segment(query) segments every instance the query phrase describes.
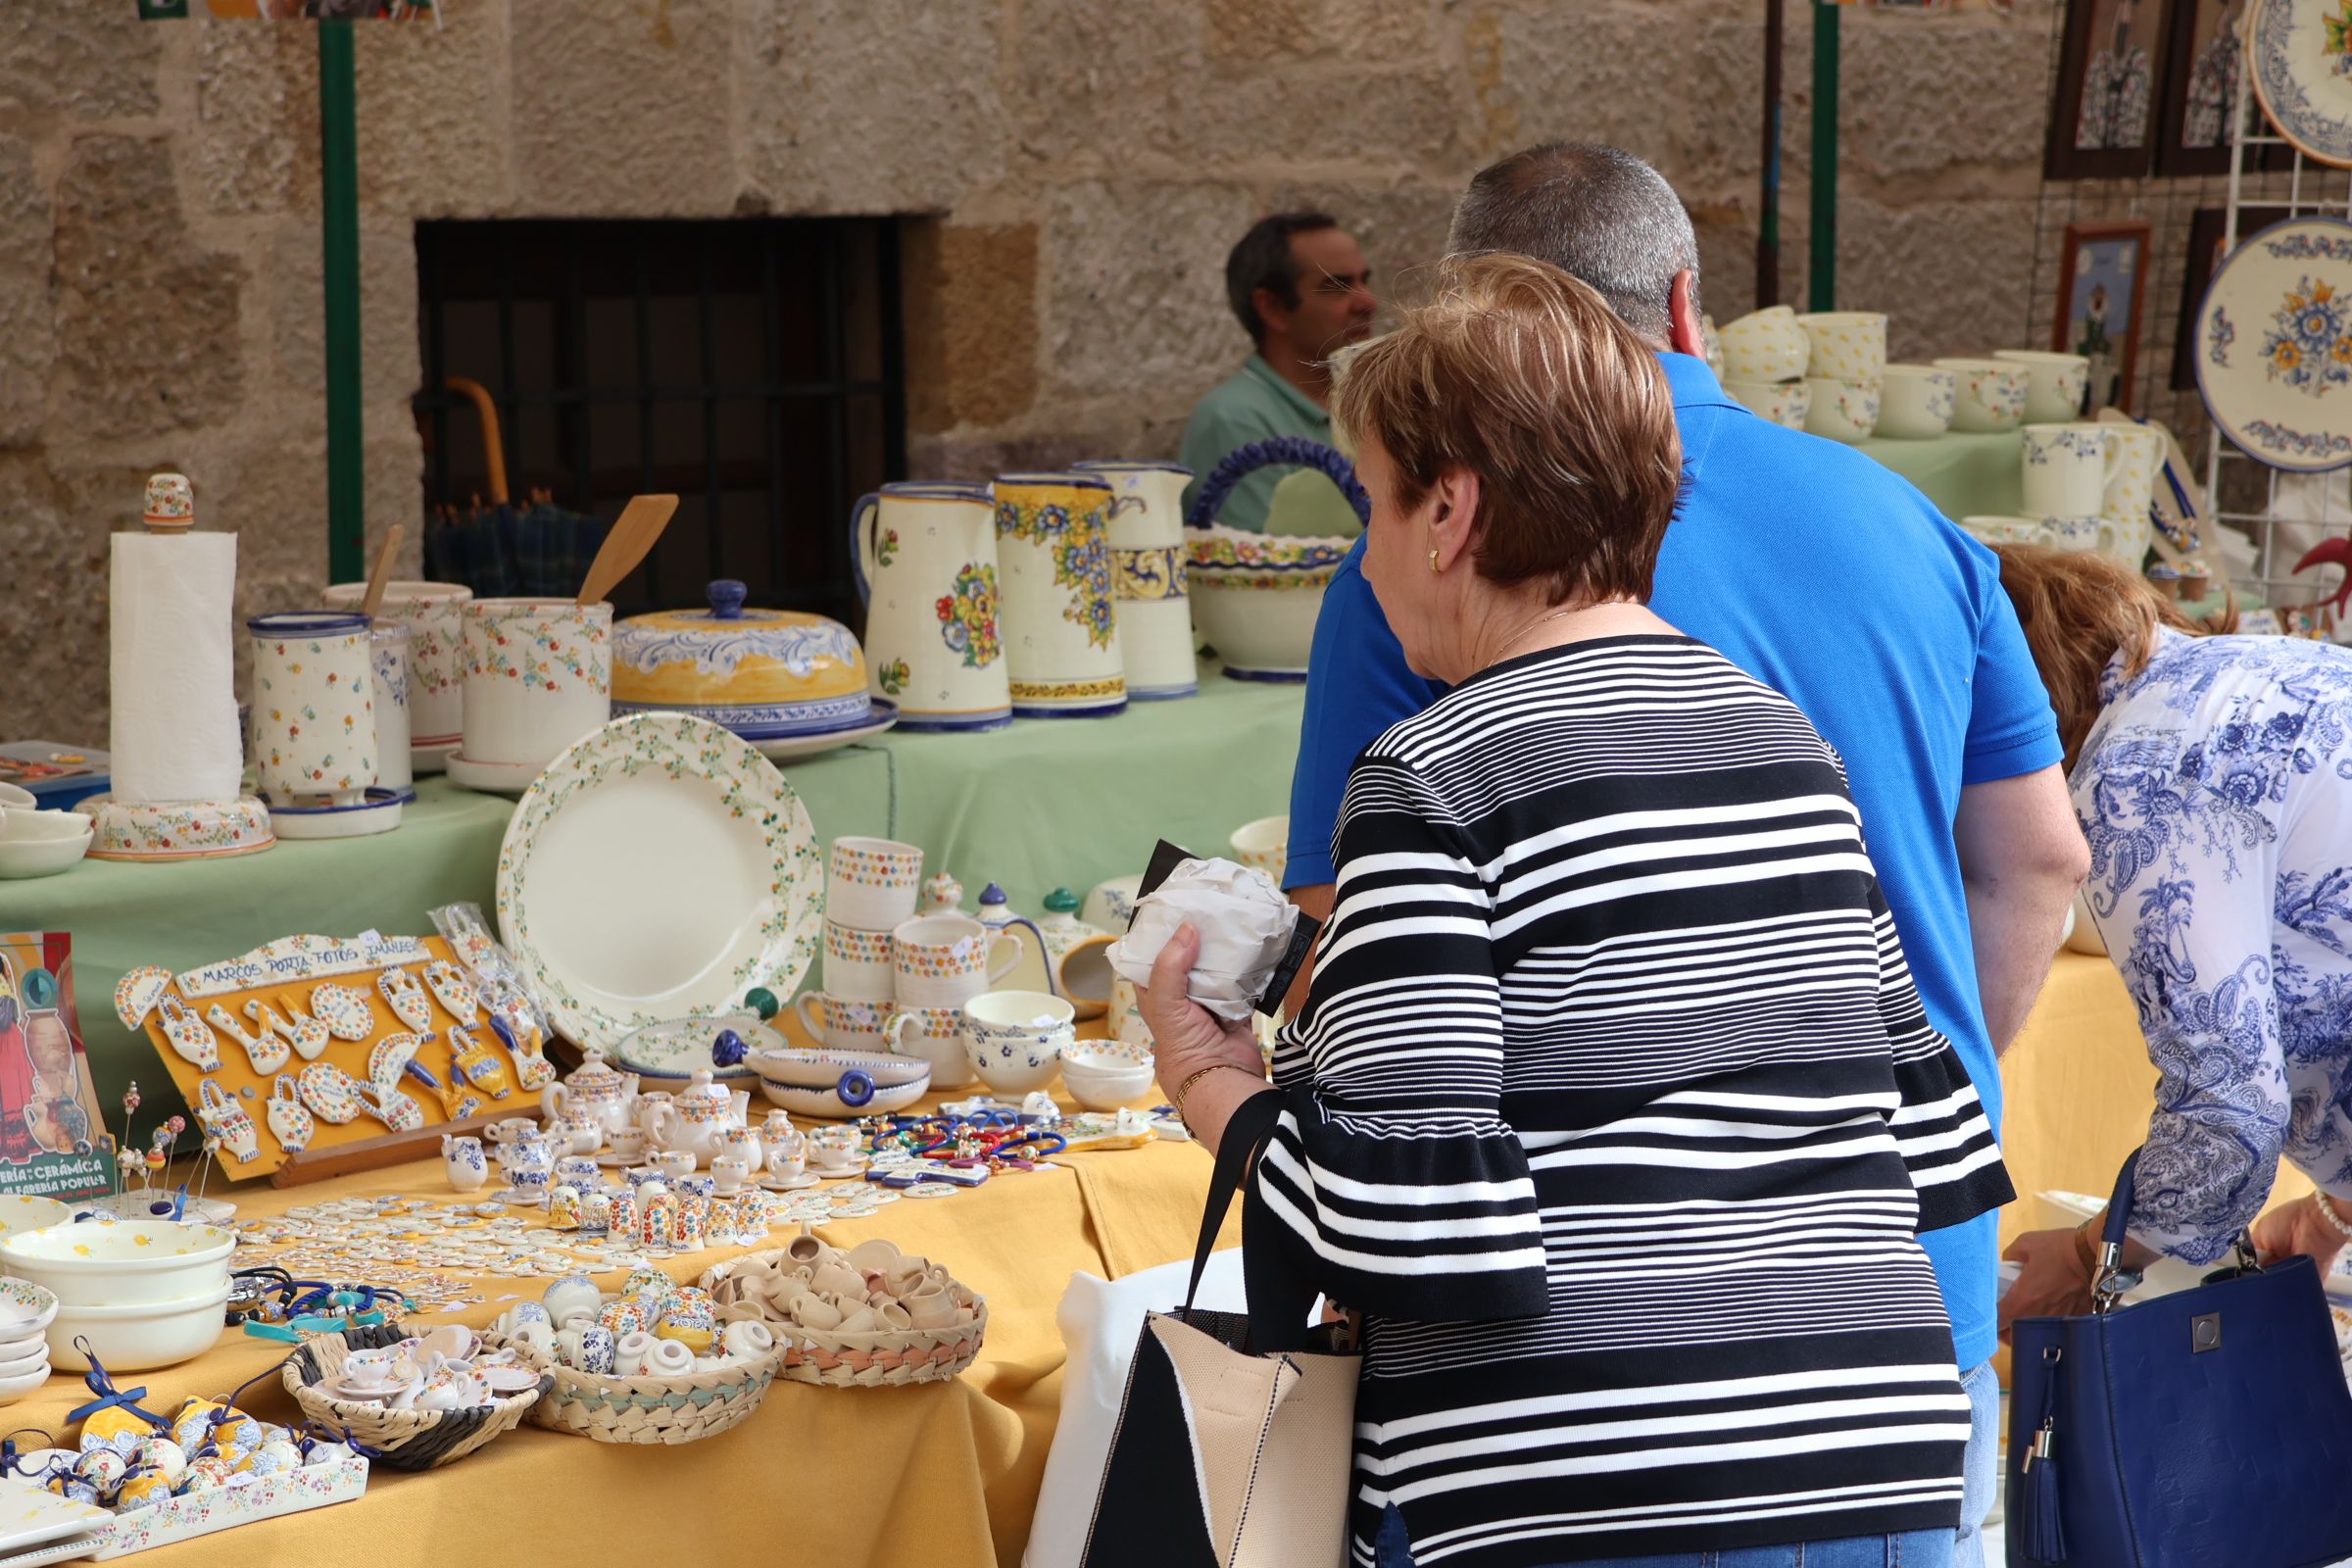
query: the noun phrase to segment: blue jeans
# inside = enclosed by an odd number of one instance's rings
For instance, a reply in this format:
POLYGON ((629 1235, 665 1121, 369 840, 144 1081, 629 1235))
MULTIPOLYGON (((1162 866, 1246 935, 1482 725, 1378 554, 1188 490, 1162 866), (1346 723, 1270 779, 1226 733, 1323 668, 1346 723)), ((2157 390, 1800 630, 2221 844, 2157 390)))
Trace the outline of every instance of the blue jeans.
POLYGON ((1961 1387, 1970 1399, 1972 1428, 1966 1450, 1961 1519, 1952 1556, 1953 1568, 1985 1568, 1983 1528, 1996 1495, 1999 1480, 1999 1384, 1989 1360, 1962 1375, 1961 1387))
MULTIPOLYGON (((1586 1560, 1566 1568, 1952 1568, 1954 1536, 1951 1531, 1926 1531, 1900 1534, 1843 1538, 1790 1544, 1688 1553, 1586 1560)), ((1374 1568, 1415 1568, 1399 1514, 1391 1507, 1375 1541, 1374 1568)))

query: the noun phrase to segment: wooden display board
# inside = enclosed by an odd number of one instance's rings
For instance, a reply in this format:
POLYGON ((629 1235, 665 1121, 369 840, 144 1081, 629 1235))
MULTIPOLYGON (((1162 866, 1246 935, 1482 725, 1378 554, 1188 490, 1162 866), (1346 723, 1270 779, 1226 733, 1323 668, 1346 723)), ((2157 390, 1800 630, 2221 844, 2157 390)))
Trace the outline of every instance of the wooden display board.
MULTIPOLYGON (((218 1027, 219 1066, 206 1072, 172 1045, 161 1004, 148 1009, 141 1026, 190 1108, 203 1103, 202 1084, 207 1080, 254 1120, 258 1157, 240 1162, 222 1152, 220 1169, 233 1179, 269 1175, 274 1185, 287 1186, 417 1158, 436 1148, 443 1134, 471 1132, 507 1116, 537 1116, 541 1092, 522 1088, 524 1073, 478 1004, 463 1022, 472 1040, 494 1056, 501 1095, 466 1088, 452 1071, 452 1014, 429 987, 430 1028, 417 1032, 394 1013, 377 981, 395 968, 419 977, 428 962, 456 962, 451 945, 437 936, 360 939, 297 936, 277 940, 249 954, 173 975, 167 993, 188 1016, 202 1020, 218 1005, 249 1036, 262 1034, 244 1008, 256 1002, 291 1021, 293 1009, 319 1017, 312 993, 329 983, 362 996, 370 1025, 366 1039, 331 1038, 312 1060, 295 1054, 272 1073, 257 1073, 245 1046, 218 1027), (275 1082, 318 1063, 330 1064, 361 1084, 370 1082, 369 1061, 379 1046, 405 1031, 422 1039, 414 1058, 440 1084, 439 1093, 412 1076, 400 1077, 397 1090, 424 1114, 421 1128, 398 1132, 368 1110, 341 1124, 314 1114, 312 1137, 303 1152, 289 1154, 269 1124, 268 1110, 275 1082), (481 1101, 480 1109, 453 1117, 450 1110, 469 1095, 481 1101)), ((544 1046, 535 1036, 524 1041, 526 1049, 544 1046)), ((541 1066, 543 1084, 553 1066, 541 1066)))

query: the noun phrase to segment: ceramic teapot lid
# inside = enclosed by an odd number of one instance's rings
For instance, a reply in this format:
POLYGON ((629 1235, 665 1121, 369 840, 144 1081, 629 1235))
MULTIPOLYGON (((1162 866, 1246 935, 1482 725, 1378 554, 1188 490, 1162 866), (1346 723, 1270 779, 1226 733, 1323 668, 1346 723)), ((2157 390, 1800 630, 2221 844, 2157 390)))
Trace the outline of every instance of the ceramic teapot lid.
POLYGON ((1043 901, 1044 910, 1054 914, 1074 914, 1081 908, 1081 901, 1073 891, 1067 888, 1057 887, 1046 896, 1043 901))
POLYGON ((694 711, 741 730, 749 725, 767 730, 818 727, 865 717, 870 708, 862 650, 847 625, 810 612, 745 608, 746 585, 734 579, 718 579, 707 587, 708 608, 655 612, 621 621, 613 629, 612 696, 615 713, 646 710, 694 711))
POLYGON ((679 1100, 694 1098, 727 1101, 731 1099, 730 1091, 713 1081, 713 1073, 709 1069, 697 1069, 692 1073, 687 1087, 675 1092, 679 1100))
POLYGON ((593 1097, 619 1093, 625 1086, 624 1075, 608 1065, 601 1050, 590 1049, 586 1052, 584 1063, 564 1080, 566 1088, 576 1094, 593 1097))

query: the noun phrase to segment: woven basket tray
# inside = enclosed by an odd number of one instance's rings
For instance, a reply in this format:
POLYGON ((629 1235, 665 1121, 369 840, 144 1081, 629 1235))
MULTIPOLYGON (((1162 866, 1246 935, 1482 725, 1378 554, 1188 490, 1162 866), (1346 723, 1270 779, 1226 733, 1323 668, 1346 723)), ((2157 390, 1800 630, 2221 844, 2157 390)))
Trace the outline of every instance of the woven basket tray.
MULTIPOLYGON (((858 1334, 817 1330, 768 1317, 753 1306, 731 1306, 718 1309, 721 1320, 751 1318, 766 1322, 774 1333, 783 1363, 779 1375, 790 1381, 839 1388, 893 1386, 950 1380, 972 1364, 983 1343, 987 1322, 987 1302, 958 1284, 954 1288, 976 1307, 973 1321, 932 1330, 915 1329, 858 1334)), ((705 1275, 699 1283, 710 1289, 718 1273, 782 1255, 779 1249, 750 1253, 705 1275)))
POLYGON ((376 1402, 335 1399, 315 1386, 337 1371, 351 1350, 390 1348, 411 1335, 403 1326, 388 1324, 310 1337, 283 1362, 280 1379, 308 1417, 370 1450, 373 1461, 406 1470, 425 1470, 454 1462, 515 1427, 554 1386, 553 1376, 544 1374, 545 1360, 525 1348, 518 1351, 526 1363, 544 1370, 538 1387, 475 1409, 449 1411, 389 1408, 376 1402))
MULTIPOLYGON (((590 1375, 558 1364, 552 1368, 553 1390, 530 1408, 529 1419, 535 1425, 603 1442, 651 1445, 680 1445, 718 1435, 741 1423, 757 1409, 777 1374, 782 1355, 773 1353, 760 1360, 672 1378, 656 1375, 627 1377, 590 1375)), ((508 1343, 500 1335, 485 1332, 484 1342, 495 1347, 508 1343)))

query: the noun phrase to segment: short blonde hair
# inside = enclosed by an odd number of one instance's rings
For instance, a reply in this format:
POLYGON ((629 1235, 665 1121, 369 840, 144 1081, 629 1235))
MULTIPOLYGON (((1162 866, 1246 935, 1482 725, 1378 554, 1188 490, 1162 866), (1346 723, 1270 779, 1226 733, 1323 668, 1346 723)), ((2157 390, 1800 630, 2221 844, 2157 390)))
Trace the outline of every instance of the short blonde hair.
POLYGON ((1467 469, 1481 480, 1481 527, 1471 550, 1480 575, 1504 586, 1542 580, 1551 603, 1649 598, 1659 546, 1681 494, 1681 452, 1670 388, 1653 352, 1585 284, 1549 264, 1517 254, 1451 257, 1437 267, 1431 303, 1404 312, 1398 329, 1360 348, 1334 391, 1333 421, 1359 442, 1378 442, 1395 465, 1398 505, 1416 507, 1447 468, 1467 469))

